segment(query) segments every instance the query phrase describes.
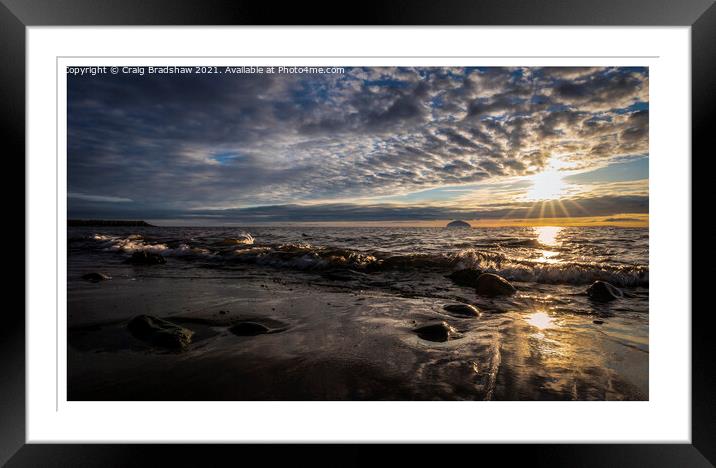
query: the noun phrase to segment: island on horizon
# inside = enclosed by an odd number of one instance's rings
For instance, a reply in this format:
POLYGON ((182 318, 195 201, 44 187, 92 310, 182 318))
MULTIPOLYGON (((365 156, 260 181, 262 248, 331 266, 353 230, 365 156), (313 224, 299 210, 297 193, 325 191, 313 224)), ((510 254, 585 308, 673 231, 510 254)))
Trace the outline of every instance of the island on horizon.
POLYGON ((451 228, 471 228, 472 226, 468 223, 464 221, 460 220, 455 220, 449 223, 448 223, 446 227, 451 228))

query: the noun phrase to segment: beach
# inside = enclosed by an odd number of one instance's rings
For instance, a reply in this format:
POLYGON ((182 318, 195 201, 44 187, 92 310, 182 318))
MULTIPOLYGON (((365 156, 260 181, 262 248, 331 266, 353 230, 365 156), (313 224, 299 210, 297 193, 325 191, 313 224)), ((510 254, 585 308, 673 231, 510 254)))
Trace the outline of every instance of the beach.
POLYGON ((648 229, 604 227, 447 229, 443 228, 257 227, 211 228, 125 227, 83 227, 68 229, 68 400, 648 400, 648 229), (188 331, 191 340, 178 347, 164 346, 134 331, 129 324, 138 317, 152 317, 188 331), (499 275, 515 288, 515 293, 488 297, 456 279, 455 273, 466 270, 499 275), (614 301, 597 301, 584 292, 596 281, 607 281, 624 294, 614 301), (445 340, 419 333, 421 327, 437 325, 445 340), (137 252, 158 260, 156 264, 136 262, 137 252), (453 306, 471 304, 478 312, 471 315, 453 306))

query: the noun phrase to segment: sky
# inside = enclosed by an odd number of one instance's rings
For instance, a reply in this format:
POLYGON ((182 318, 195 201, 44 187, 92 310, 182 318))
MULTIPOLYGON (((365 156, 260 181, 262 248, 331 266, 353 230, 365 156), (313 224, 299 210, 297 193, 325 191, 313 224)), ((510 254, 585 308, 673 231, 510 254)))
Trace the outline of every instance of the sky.
POLYGON ((68 75, 68 218, 143 219, 162 225, 351 224, 436 225, 455 218, 487 225, 594 224, 645 225, 648 221, 648 67, 512 67, 398 67, 345 68, 342 74, 128 74, 68 75))

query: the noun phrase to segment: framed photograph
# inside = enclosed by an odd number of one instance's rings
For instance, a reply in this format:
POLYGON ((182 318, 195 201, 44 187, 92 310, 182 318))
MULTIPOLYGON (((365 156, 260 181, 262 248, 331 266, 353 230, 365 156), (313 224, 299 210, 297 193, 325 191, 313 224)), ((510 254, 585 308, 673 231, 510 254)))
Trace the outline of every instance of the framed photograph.
MULTIPOLYGON (((505 456, 503 444, 521 444, 507 457, 533 461, 537 443, 545 466, 711 466, 715 459, 709 314, 695 307, 693 292, 706 288, 705 275, 692 274, 692 246, 708 246, 710 238, 692 224, 710 196, 692 155, 705 151, 715 86, 716 9, 711 1, 665 2, 453 2, 420 5, 364 5, 350 19, 332 14, 318 22, 311 11, 332 5, 290 6, 275 12, 244 2, 23 2, 2 0, 4 123, 25 176, 25 311, 8 313, 3 331, 2 458, 9 466, 130 464, 150 453, 188 463, 189 452, 266 455, 265 443, 328 443, 346 465, 373 459, 371 443, 462 443, 505 456)), ((415 447, 405 463, 442 459, 427 446, 415 447)))

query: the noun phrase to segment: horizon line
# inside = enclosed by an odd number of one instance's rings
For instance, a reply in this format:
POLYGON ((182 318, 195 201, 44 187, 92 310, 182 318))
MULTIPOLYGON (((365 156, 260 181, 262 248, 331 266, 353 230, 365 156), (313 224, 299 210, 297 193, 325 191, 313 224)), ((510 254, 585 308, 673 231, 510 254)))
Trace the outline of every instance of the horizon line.
POLYGON ((554 226, 559 227, 606 227, 649 228, 649 213, 621 213, 620 214, 607 216, 525 218, 491 218, 473 219, 469 218, 453 219, 419 220, 363 220, 359 221, 343 220, 321 221, 287 221, 249 222, 222 220, 223 222, 211 223, 210 219, 196 218, 197 223, 192 223, 182 218, 100 218, 96 217, 88 218, 72 218, 72 220, 113 221, 144 221, 157 227, 224 227, 228 228, 243 227, 424 227, 433 228, 446 227, 447 223, 457 220, 468 222, 472 228, 527 227, 554 226))

